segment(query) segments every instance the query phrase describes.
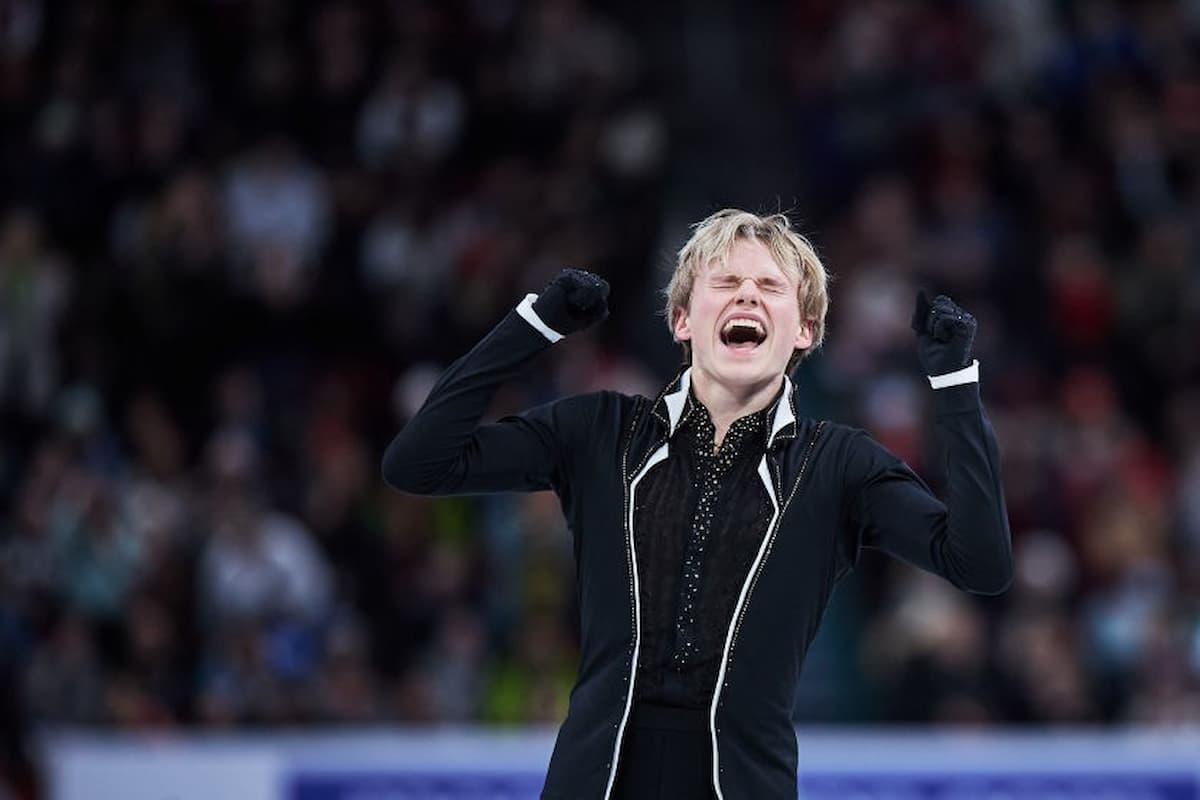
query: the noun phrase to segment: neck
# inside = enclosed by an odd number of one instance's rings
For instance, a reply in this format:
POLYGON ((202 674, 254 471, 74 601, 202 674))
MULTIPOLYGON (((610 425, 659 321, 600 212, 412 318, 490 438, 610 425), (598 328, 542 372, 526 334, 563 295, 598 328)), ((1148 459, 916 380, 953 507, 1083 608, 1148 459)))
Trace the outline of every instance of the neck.
POLYGON ((783 374, 761 384, 739 387, 732 387, 718 381, 701 369, 693 368, 691 375, 692 391, 708 411, 715 429, 714 448, 719 447, 731 424, 738 419, 766 408, 776 396, 783 382, 783 374))

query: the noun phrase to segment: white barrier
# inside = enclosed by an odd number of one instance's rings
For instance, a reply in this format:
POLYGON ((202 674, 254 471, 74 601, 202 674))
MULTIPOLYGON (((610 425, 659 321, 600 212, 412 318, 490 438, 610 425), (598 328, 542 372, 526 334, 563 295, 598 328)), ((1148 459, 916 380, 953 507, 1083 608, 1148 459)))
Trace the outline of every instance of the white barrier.
MULTIPOLYGON (((42 752, 52 800, 395 800, 528 800, 537 796, 553 744, 553 730, 502 732, 474 729, 408 729, 310 735, 145 737, 64 733, 46 736, 42 752)), ((812 800, 1200 800, 1200 730, 1177 731, 932 733, 927 731, 854 732, 810 730, 800 731, 801 797, 812 800)))

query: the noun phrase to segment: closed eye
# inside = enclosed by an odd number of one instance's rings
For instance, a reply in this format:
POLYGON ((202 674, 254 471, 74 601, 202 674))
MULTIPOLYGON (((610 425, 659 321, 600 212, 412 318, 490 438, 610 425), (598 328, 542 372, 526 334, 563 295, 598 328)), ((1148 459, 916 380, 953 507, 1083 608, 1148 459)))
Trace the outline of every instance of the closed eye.
MULTIPOLYGON (((714 288, 723 289, 737 289, 745 279, 731 274, 718 274, 711 278, 710 283, 714 288)), ((783 282, 770 278, 754 280, 760 290, 772 294, 786 294, 789 287, 783 282)))

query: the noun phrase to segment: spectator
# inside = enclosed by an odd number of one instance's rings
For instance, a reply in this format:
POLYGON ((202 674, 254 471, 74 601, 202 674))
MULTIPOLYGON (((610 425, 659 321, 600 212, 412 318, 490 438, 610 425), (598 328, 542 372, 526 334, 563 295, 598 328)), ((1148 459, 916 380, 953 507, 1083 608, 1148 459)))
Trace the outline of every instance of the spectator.
MULTIPOLYGON (((601 0, 364 3, 353 0, 219 4, 219 14, 151 0, 62 4, 8 2, 0 54, 0 499, 0 694, 13 688, 6 738, 45 722, 140 727, 456 720, 557 721, 575 668, 571 539, 553 497, 423 500, 381 491, 373 449, 420 405, 443 365, 564 264, 582 265, 609 277, 624 324, 553 351, 546 369, 497 398, 498 416, 569 391, 615 388, 652 394, 662 382, 649 358, 660 323, 645 313, 676 196, 685 193, 693 143, 715 134, 682 120, 653 49, 613 22, 601 0)), ((947 289, 980 317, 983 386, 1001 442, 1019 578, 1008 598, 977 606, 868 556, 839 594, 810 662, 836 672, 808 713, 850 722, 1175 724, 1200 718, 1200 350, 1197 51, 1200 17, 1188 3, 871 3, 786 3, 794 22, 755 52, 792 86, 741 86, 735 118, 761 101, 798 123, 780 138, 796 152, 771 170, 797 178, 798 216, 835 272, 828 349, 798 375, 811 413, 865 426, 919 469, 931 465, 920 388, 910 381, 908 308, 916 286, 947 289), (930 704, 911 701, 936 685, 930 704)), ((18 744, 0 747, 0 796, 21 772, 18 744)), ((730 172, 771 154, 728 152, 730 172)))

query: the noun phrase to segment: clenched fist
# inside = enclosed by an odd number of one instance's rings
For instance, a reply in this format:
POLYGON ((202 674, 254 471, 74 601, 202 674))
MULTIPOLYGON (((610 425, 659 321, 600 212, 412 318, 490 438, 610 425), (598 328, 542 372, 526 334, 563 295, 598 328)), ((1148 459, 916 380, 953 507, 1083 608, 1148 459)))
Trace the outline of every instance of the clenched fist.
POLYGON ((931 304, 922 290, 917 296, 915 309, 912 319, 912 327, 916 331, 918 356, 927 375, 936 376, 954 372, 971 364, 972 347, 978 324, 974 317, 945 295, 937 295, 931 304))
POLYGON ((565 336, 585 329, 605 319, 608 315, 607 300, 610 288, 604 279, 590 272, 566 267, 543 290, 531 306, 541 320, 555 331, 565 336))

